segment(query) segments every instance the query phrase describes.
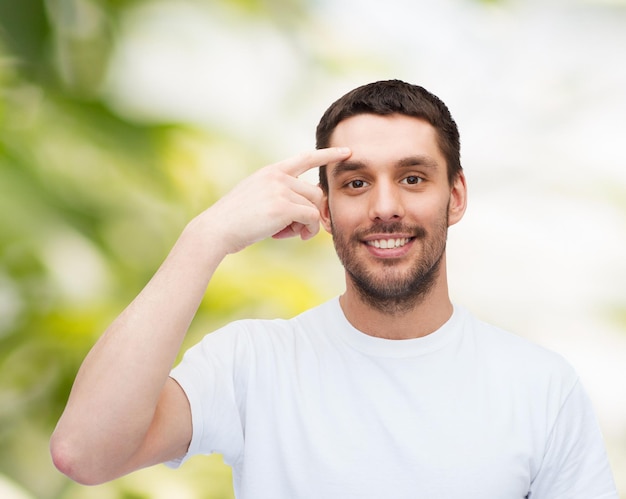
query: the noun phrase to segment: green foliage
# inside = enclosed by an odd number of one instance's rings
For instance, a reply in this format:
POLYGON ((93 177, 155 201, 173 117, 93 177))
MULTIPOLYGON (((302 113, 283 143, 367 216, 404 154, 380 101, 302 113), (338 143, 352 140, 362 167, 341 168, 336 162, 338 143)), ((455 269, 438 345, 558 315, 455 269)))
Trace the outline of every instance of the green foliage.
MULTIPOLYGON (((133 476, 90 490, 71 483, 52 468, 47 448, 49 436, 63 408, 80 363, 97 337, 151 277, 187 220, 221 194, 210 159, 230 150, 232 163, 262 165, 262 155, 225 134, 205 132, 185 125, 136 123, 117 115, 100 92, 115 38, 115 27, 133 2, 74 0, 0 0, 0 480, 9 478, 37 498, 108 497, 154 497, 151 487, 159 483, 192 491, 192 497, 231 498, 230 473, 218 459, 201 460, 176 473, 161 468, 137 474, 151 477, 146 483, 133 476), (207 485, 207 477, 216 481, 207 485)), ((280 263, 281 256, 262 245, 237 256, 236 266, 224 266, 199 312, 190 341, 243 311, 259 315, 270 314, 267 303, 282 303, 274 311, 290 315, 320 299, 315 286, 280 263)), ((227 4, 251 19, 269 11, 283 13, 283 18, 302 13, 303 1, 275 2, 245 1, 227 4)))

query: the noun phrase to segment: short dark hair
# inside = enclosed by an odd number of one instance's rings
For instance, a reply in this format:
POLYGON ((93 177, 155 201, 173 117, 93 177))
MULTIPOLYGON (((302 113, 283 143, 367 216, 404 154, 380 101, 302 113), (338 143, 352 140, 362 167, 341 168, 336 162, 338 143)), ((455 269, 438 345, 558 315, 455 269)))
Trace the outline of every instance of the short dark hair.
MULTIPOLYGON (((448 182, 452 185, 456 177, 462 170, 460 159, 460 138, 457 126, 444 102, 421 86, 411 84, 398 80, 386 80, 363 85, 347 93, 332 104, 323 115, 316 129, 316 148, 328 148, 333 131, 340 122, 350 117, 362 114, 388 115, 399 114, 423 119, 435 128, 439 146, 447 164, 448 182)), ((328 182, 326 166, 321 166, 319 170, 320 187, 328 193, 328 182)))

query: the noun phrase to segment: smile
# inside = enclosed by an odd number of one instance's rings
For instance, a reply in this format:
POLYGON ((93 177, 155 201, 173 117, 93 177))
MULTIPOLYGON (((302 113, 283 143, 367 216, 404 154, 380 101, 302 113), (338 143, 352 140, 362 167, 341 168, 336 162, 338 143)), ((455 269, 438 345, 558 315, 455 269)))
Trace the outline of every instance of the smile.
POLYGON ((407 244, 411 239, 409 238, 399 238, 397 239, 380 239, 368 241, 366 243, 367 245, 382 249, 391 249, 401 247, 407 244))

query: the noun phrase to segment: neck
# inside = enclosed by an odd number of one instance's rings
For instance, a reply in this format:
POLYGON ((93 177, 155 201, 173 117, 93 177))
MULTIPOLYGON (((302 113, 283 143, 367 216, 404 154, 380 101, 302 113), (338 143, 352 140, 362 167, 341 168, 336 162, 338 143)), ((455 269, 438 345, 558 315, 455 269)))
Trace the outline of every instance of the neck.
POLYGON ((364 299, 348 277, 346 291, 340 298, 340 304, 347 319, 355 328, 368 335, 388 339, 408 339, 426 336, 440 328, 452 315, 453 307, 448 294, 447 277, 444 261, 434 286, 418 301, 409 307, 386 310, 374 307, 364 299))

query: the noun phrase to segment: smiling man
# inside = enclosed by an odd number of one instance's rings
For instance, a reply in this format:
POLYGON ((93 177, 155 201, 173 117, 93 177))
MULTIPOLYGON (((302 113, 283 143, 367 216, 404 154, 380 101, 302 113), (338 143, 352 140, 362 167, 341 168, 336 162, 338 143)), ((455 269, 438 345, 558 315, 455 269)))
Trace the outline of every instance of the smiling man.
MULTIPOLYGON (((324 227, 332 233, 337 253, 346 271, 348 290, 342 298, 343 310, 356 327, 369 334, 399 339, 426 335, 444 323, 451 316, 452 306, 448 298, 445 259, 445 249, 448 226, 459 221, 465 211, 466 189, 463 171, 458 171, 450 184, 447 174, 447 163, 438 145, 436 130, 425 120, 401 114, 380 115, 372 114, 359 114, 342 120, 332 132, 331 144, 347 144, 352 152, 350 158, 331 167, 330 178, 321 181, 327 197, 321 212, 324 227), (384 332, 369 328, 373 318, 368 316, 381 313, 389 327, 384 332), (424 317, 422 310, 428 310, 429 322, 408 320, 407 314, 424 317)), ((322 175, 329 175, 324 169, 322 175)))
POLYGON ((168 257, 148 285, 107 330, 84 361, 51 442, 54 462, 62 471, 81 483, 99 483, 162 461, 176 467, 192 455, 219 452, 233 468, 234 487, 238 498, 296 499, 307 498, 568 499, 617 498, 600 431, 588 399, 573 369, 559 356, 479 320, 450 301, 447 284, 446 245, 448 227, 462 220, 468 194, 460 160, 459 132, 445 104, 421 87, 395 80, 376 82, 353 90, 334 103, 323 116, 317 130, 317 150, 262 168, 187 225, 168 257), (269 236, 311 238, 321 225, 331 234, 346 275, 346 293, 291 319, 237 321, 204 337, 171 372, 171 366, 213 273, 224 257, 269 236), (321 165, 319 188, 297 178, 307 170, 321 165))

